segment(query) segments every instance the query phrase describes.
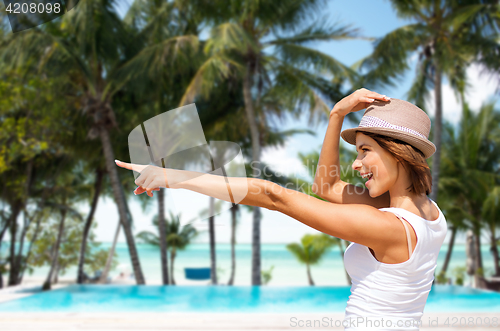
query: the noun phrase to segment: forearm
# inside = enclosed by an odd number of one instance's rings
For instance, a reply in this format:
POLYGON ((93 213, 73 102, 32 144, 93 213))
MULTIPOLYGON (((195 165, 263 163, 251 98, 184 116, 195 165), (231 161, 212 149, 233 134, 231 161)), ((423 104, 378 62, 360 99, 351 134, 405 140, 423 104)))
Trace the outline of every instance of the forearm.
POLYGON ((222 200, 235 203, 260 207, 275 210, 275 201, 273 198, 273 192, 277 184, 264 180, 256 178, 236 177, 228 177, 183 170, 166 169, 167 175, 168 187, 176 189, 185 189, 196 192, 222 200))
POLYGON ((344 117, 332 111, 322 147, 312 188, 314 192, 320 196, 335 184, 340 178, 339 144, 340 134, 344 117))

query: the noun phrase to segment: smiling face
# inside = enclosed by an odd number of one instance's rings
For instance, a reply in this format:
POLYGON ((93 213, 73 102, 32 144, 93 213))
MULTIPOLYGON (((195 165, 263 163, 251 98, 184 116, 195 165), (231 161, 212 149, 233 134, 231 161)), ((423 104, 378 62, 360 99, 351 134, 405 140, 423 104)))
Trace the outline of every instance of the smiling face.
POLYGON ((356 132, 356 148, 358 152, 358 156, 353 163, 352 168, 360 172, 361 175, 368 173, 372 173, 373 175, 365 184, 369 191, 370 196, 374 198, 383 194, 396 185, 399 179, 400 165, 398 161, 389 152, 384 149, 372 138, 360 132, 356 132))

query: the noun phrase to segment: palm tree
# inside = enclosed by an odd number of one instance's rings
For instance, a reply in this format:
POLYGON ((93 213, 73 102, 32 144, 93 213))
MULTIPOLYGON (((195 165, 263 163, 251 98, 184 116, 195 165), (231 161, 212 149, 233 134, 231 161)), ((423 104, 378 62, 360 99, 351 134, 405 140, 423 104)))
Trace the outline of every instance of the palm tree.
POLYGON ((57 277, 57 268, 61 241, 65 227, 65 222, 67 218, 72 217, 83 223, 83 219, 78 211, 71 207, 71 204, 79 200, 78 193, 79 183, 81 183, 83 178, 82 173, 72 173, 68 171, 64 173, 64 175, 59 176, 57 186, 54 187, 50 200, 45 203, 45 205, 60 212, 60 218, 57 232, 56 241, 53 247, 53 251, 52 260, 47 277, 42 287, 43 290, 50 290, 52 280, 57 277))
MULTIPOLYGON (((187 224, 181 227, 180 222, 180 215, 178 218, 170 211, 170 219, 167 219, 166 226, 166 231, 165 235, 169 251, 170 251, 170 284, 175 285, 174 272, 174 264, 177 250, 184 250, 199 233, 191 224, 187 224)), ((147 231, 143 231, 136 235, 139 239, 148 244, 160 247, 160 240, 158 235, 152 232, 147 231)), ((155 227, 159 228, 158 216, 154 216, 153 223, 155 227)))
POLYGON ((494 198, 490 198, 500 180, 497 167, 500 161, 500 146, 498 142, 500 138, 500 113, 495 109, 493 104, 483 105, 478 114, 474 114, 465 103, 463 108, 462 117, 457 132, 449 132, 450 137, 446 145, 446 155, 449 159, 447 173, 440 183, 441 187, 449 192, 449 196, 454 197, 454 203, 457 207, 451 211, 454 217, 462 217, 452 223, 461 229, 460 221, 473 231, 474 237, 474 253, 476 257, 474 263, 475 275, 475 284, 481 284, 481 280, 483 269, 482 257, 480 247, 481 230, 486 227, 492 234, 492 245, 496 245, 494 230, 498 221, 493 218, 495 207, 494 198))
MULTIPOLYGON (((161 0, 147 1, 137 0, 132 3, 124 19, 127 25, 138 31, 135 38, 143 43, 143 47, 120 71, 119 75, 129 82, 137 96, 146 103, 150 105, 146 111, 153 116, 170 109, 176 108, 183 93, 198 63, 194 58, 198 44, 199 27, 201 22, 197 16, 201 13, 184 1, 167 1, 161 0)), ((168 284, 169 278, 168 274, 167 243, 165 237, 165 190, 160 190, 157 197, 158 201, 159 230, 161 250, 162 280, 164 285, 168 284)))
POLYGON ((464 207, 467 196, 466 192, 457 191, 457 184, 461 186, 461 176, 463 173, 460 168, 461 162, 457 162, 457 156, 461 154, 461 146, 456 137, 457 135, 456 130, 449 122, 443 122, 443 133, 442 166, 441 178, 439 183, 440 189, 439 205, 441 209, 446 216, 448 227, 451 234, 444 262, 441 270, 436 278, 438 282, 446 283, 446 274, 451 259, 457 233, 464 232, 469 228, 465 221, 468 217, 468 212, 464 207))
POLYGON ((57 20, 44 24, 42 28, 37 27, 20 34, 11 35, 4 43, 0 55, 3 63, 20 68, 26 68, 35 58, 39 68, 48 74, 67 74, 78 91, 81 107, 91 123, 89 138, 100 138, 104 154, 106 170, 109 176, 121 223, 123 227, 128 246, 135 277, 138 284, 144 284, 144 279, 131 228, 132 221, 114 160, 114 153, 110 135, 110 131, 118 126, 112 104, 113 96, 127 83, 122 77, 118 77, 116 73, 126 60, 132 57, 138 48, 132 44, 130 35, 133 31, 125 27, 116 12, 115 0, 85 0, 78 3, 78 10, 70 11, 61 17, 61 21, 57 20))
MULTIPOLYGON (((340 82, 347 77, 353 77, 354 73, 332 57, 305 46, 309 42, 350 38, 356 34, 349 28, 330 25, 318 26, 317 21, 303 28, 309 14, 316 13, 324 1, 320 0, 293 0, 279 1, 269 0, 259 1, 243 0, 229 4, 225 1, 193 1, 194 6, 202 5, 205 10, 208 21, 215 24, 204 48, 206 58, 191 82, 181 102, 185 104, 192 102, 198 94, 206 95, 223 80, 233 76, 241 85, 241 92, 244 102, 245 115, 251 138, 253 176, 258 178, 263 169, 260 160, 262 142, 262 130, 267 124, 266 114, 271 112, 282 116, 286 110, 299 117, 305 110, 311 111, 311 121, 320 118, 330 110, 320 95, 325 96, 331 100, 338 100, 343 96, 340 92, 340 82), (319 73, 329 73, 335 80, 320 78, 319 73)), ((253 208, 252 255, 252 285, 261 285, 260 242, 260 208, 253 208)))
POLYGON ((498 246, 500 242, 500 237, 497 237, 496 229, 500 226, 499 219, 500 221, 500 186, 497 180, 497 184, 490 192, 490 194, 486 200, 485 200, 483 212, 484 212, 483 216, 487 223, 489 229, 490 235, 490 250, 493 256, 494 274, 495 277, 500 277, 500 259, 498 250, 498 246))
POLYGON ((499 12, 497 1, 491 0, 459 1, 448 0, 442 1, 418 0, 405 1, 391 0, 392 6, 400 17, 412 20, 414 23, 395 29, 376 41, 373 54, 361 62, 361 70, 368 69, 369 73, 364 77, 364 85, 390 84, 394 82, 391 78, 400 77, 408 68, 408 60, 416 51, 418 58, 417 74, 407 97, 425 110, 424 102, 428 97, 430 89, 434 89, 435 112, 432 137, 437 149, 432 158, 432 188, 431 199, 437 202, 440 173, 442 118, 442 85, 443 77, 447 77, 453 89, 463 98, 466 85, 466 69, 474 61, 490 66, 493 53, 498 47, 489 49, 483 45, 490 45, 497 37, 498 27, 494 18, 499 12))
POLYGON ((231 246, 231 268, 230 277, 227 284, 228 286, 232 286, 234 284, 234 280, 236 267, 236 255, 235 251, 236 239, 236 230, 238 219, 238 214, 241 214, 239 204, 235 204, 231 209, 231 240, 230 238, 231 246))
POLYGON ((328 250, 330 248, 338 242, 338 239, 322 233, 317 235, 307 234, 303 236, 300 243, 292 243, 287 245, 286 248, 297 258, 300 263, 306 264, 308 280, 309 280, 309 285, 313 286, 315 285, 310 271, 310 266, 318 263, 320 260, 328 250))

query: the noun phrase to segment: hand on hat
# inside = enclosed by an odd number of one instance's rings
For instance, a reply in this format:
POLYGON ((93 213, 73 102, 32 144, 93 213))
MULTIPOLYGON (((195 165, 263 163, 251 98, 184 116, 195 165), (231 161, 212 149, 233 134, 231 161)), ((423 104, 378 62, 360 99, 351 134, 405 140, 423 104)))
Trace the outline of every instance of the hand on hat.
POLYGON ((348 96, 338 101, 332 110, 330 116, 335 113, 344 116, 351 112, 356 112, 363 109, 367 108, 374 100, 389 101, 391 99, 386 96, 363 88, 357 90, 348 96))

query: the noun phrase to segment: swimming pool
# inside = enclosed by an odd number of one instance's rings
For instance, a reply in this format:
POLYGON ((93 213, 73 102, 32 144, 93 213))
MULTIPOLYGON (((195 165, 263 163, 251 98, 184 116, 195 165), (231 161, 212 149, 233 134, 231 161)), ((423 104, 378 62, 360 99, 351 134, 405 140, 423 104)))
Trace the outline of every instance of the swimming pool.
MULTIPOLYGON (((350 286, 309 287, 223 286, 142 286, 116 285, 72 285, 67 287, 46 292, 40 292, 24 298, 0 303, 0 312, 195 312, 264 312, 281 313, 304 312, 316 313, 327 312, 344 312, 350 292, 350 286)), ((450 285, 434 285, 428 297, 425 312, 500 312, 500 293, 450 285)))

